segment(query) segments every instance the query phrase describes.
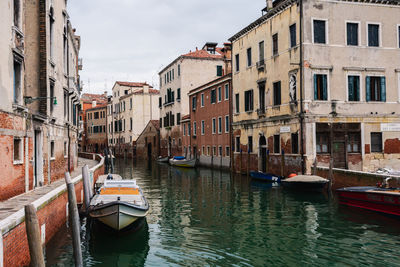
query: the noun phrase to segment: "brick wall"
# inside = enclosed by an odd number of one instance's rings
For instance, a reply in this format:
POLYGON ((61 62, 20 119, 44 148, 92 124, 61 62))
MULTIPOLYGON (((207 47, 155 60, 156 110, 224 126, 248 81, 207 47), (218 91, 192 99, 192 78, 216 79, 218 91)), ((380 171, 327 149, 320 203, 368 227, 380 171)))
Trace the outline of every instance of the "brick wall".
MULTIPOLYGON (((30 259, 25 227, 25 223, 23 221, 19 224, 18 224, 3 236, 3 250, 4 266, 25 266, 29 265, 30 259)), ((40 226, 45 225, 45 242, 48 242, 66 221, 66 211, 68 199, 67 190, 44 205, 38 208, 37 214, 40 226)), ((82 181, 75 184, 75 191, 78 203, 83 203, 82 194, 83 186, 82 181)), ((94 182, 98 177, 99 175, 104 174, 104 165, 94 171, 94 182)), ((98 160, 99 156, 95 156, 98 160)))

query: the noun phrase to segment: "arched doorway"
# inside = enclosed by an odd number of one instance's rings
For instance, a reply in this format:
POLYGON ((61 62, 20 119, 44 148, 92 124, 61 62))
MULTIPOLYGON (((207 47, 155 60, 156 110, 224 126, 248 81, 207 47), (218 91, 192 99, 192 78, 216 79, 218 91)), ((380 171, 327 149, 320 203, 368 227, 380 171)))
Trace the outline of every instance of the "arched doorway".
POLYGON ((267 148, 266 139, 264 135, 261 135, 259 139, 259 170, 266 174, 267 171, 267 148))

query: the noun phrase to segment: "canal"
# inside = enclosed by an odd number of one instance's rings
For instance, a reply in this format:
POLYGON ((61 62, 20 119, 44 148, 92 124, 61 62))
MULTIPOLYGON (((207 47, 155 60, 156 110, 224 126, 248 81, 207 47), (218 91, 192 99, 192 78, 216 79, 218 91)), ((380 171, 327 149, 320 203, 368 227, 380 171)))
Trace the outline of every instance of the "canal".
MULTIPOLYGON (((82 238, 85 266, 292 266, 400 266, 400 225, 399 220, 370 212, 338 206, 334 198, 324 194, 309 194, 289 192, 266 183, 255 182, 245 176, 233 176, 229 173, 204 168, 192 169, 179 169, 162 164, 133 163, 128 160, 118 160, 116 164, 116 172, 127 178, 134 178, 142 188, 151 206, 151 210, 144 225, 138 230, 117 234, 109 231, 100 225, 86 220, 82 220, 82 238)), ((46 258, 48 266, 73 266, 71 239, 67 228, 60 230, 46 248, 46 258)))

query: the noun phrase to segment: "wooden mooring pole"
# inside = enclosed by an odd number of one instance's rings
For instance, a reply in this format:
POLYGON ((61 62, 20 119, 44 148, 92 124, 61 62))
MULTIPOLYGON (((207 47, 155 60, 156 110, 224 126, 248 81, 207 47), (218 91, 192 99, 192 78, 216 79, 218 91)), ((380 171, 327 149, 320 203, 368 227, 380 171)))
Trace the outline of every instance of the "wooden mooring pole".
POLYGON ((284 149, 282 149, 281 154, 281 177, 284 177, 284 173, 285 161, 285 154, 284 149))
POLYGON ((73 252, 74 256, 75 266, 79 267, 83 266, 83 262, 82 255, 80 237, 80 221, 75 192, 75 188, 70 176, 69 172, 65 172, 65 180, 67 185, 68 195, 69 210, 70 222, 72 232, 73 252))
POLYGON ((93 195, 92 187, 90 181, 89 169, 87 165, 84 165, 82 168, 83 185, 84 193, 84 199, 83 212, 86 213, 90 204, 90 201, 93 195))
POLYGON ((38 217, 37 219, 36 211, 35 207, 31 204, 25 206, 25 218, 26 232, 28 241, 30 257, 31 259, 30 266, 34 266, 45 267, 42 244, 41 239, 39 224, 38 217))

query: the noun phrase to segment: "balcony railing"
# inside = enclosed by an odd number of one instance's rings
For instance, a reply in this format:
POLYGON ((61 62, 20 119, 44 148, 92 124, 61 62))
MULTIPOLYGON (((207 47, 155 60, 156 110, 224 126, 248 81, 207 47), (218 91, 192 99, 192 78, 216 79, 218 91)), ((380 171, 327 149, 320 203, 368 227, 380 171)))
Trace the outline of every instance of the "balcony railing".
POLYGON ((265 60, 264 59, 259 61, 258 61, 256 65, 257 65, 257 69, 260 70, 264 70, 265 68, 265 60))
POLYGON ((257 112, 258 116, 265 116, 266 112, 265 108, 266 107, 257 109, 257 112))

